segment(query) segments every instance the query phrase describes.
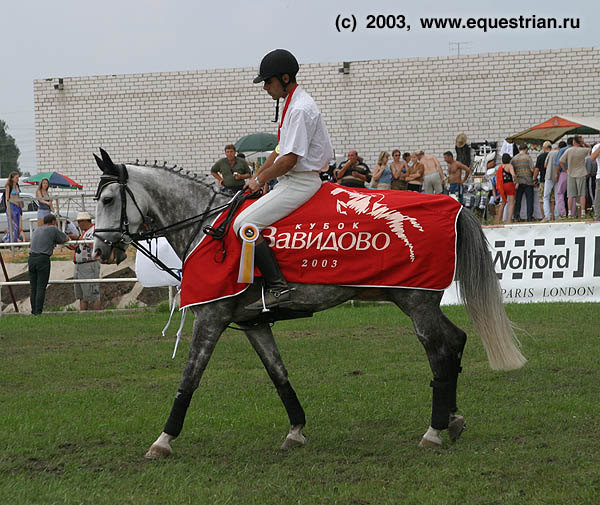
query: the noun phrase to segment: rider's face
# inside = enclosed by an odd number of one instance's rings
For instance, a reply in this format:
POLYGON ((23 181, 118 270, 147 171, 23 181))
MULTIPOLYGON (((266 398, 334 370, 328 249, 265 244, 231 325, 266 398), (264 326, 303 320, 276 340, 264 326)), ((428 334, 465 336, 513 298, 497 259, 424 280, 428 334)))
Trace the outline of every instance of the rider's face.
POLYGON ((286 96, 281 82, 278 78, 272 77, 264 81, 263 89, 275 100, 282 98, 286 96))

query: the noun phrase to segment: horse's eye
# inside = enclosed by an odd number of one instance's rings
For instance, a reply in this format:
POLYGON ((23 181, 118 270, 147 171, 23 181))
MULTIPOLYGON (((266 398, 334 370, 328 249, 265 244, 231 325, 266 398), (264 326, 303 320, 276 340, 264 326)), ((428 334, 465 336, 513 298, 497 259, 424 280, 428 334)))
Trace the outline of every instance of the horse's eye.
POLYGON ((106 197, 102 198, 102 200, 103 205, 109 205, 113 202, 113 198, 111 197, 106 197))

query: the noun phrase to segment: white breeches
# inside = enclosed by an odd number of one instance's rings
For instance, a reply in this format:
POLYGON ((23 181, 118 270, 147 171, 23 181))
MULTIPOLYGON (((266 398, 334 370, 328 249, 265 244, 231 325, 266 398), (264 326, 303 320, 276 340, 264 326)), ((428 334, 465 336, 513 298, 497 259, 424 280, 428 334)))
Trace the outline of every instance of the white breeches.
POLYGON ((279 181, 270 192, 260 198, 238 215, 233 224, 234 231, 237 235, 241 227, 246 224, 253 224, 260 230, 287 216, 306 202, 320 189, 322 182, 317 171, 305 172, 295 172, 291 171, 279 178, 279 181))

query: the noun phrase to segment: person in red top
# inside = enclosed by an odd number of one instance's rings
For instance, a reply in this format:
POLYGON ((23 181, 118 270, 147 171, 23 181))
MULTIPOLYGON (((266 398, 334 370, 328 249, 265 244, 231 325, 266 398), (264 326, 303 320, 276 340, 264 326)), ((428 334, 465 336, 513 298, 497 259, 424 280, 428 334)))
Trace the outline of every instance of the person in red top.
POLYGON ((514 208, 515 204, 516 187, 519 183, 514 181, 516 181, 516 175, 514 169, 510 163, 512 157, 507 153, 502 154, 502 163, 498 168, 496 176, 496 182, 497 188, 501 196, 501 202, 496 215, 496 223, 499 224, 501 222, 505 207, 508 202, 509 206, 507 223, 511 223, 513 219, 514 208))

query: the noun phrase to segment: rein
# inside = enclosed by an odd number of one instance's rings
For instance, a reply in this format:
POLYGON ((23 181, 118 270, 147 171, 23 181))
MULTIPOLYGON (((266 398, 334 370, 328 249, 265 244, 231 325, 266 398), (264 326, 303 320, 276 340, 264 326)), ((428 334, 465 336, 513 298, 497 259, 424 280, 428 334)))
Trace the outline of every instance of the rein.
POLYGON ((203 231, 206 234, 221 242, 221 257, 219 261, 216 257, 215 260, 216 262, 220 263, 224 262, 226 255, 225 238, 230 228, 235 216, 236 212, 247 199, 253 199, 261 196, 262 192, 244 194, 239 191, 227 205, 228 208, 226 217, 218 227, 206 226, 203 231))

